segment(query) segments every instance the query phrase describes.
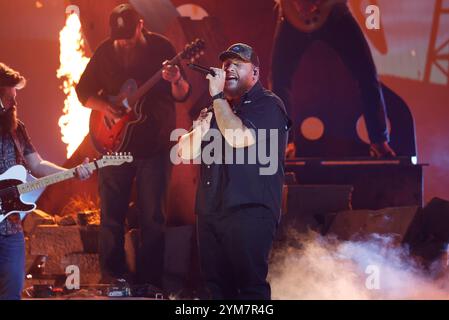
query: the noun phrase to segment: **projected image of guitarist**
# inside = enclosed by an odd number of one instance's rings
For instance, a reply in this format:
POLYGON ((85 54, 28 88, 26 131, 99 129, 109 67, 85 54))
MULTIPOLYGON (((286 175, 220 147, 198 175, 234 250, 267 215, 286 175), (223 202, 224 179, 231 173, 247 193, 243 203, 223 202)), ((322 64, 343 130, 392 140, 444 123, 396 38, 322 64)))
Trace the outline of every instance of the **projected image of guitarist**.
MULTIPOLYGON (((319 40, 325 42, 337 52, 343 62, 358 82, 363 103, 363 111, 370 140, 370 155, 377 157, 383 157, 396 156, 394 152, 389 145, 389 135, 387 130, 385 105, 375 65, 367 42, 362 31, 348 8, 346 0, 274 0, 279 4, 280 10, 273 48, 271 78, 272 89, 284 102, 288 111, 291 115, 292 110, 290 93, 294 74, 305 51, 315 41, 319 40)), ((291 135, 287 152, 289 157, 295 156, 295 144, 291 135)), ((355 1, 358 5, 361 1, 355 1)), ((292 132, 299 129, 295 128, 292 132)))
POLYGON ((0 62, 0 150, 1 154, 0 163, 0 300, 20 300, 25 277, 25 241, 21 221, 21 217, 18 212, 31 210, 35 207, 21 203, 18 196, 22 192, 13 186, 14 182, 26 177, 25 166, 36 177, 69 173, 71 177, 75 175, 84 180, 91 176, 92 171, 87 164, 90 159, 86 159, 84 163, 71 171, 43 159, 35 149, 28 135, 24 124, 17 119, 16 112, 17 103, 16 99, 17 91, 23 88, 27 80, 18 72, 0 62), (20 209, 13 212, 8 211, 13 208, 20 209), (14 172, 20 173, 16 176, 14 172))
POLYGON ((158 34, 145 30, 143 21, 135 9, 129 4, 123 4, 116 7, 110 16, 110 38, 104 41, 94 53, 76 88, 79 99, 84 106, 93 109, 90 121, 90 133, 94 145, 100 153, 115 151, 133 153, 134 162, 118 167, 109 167, 99 172, 99 189, 101 201, 101 222, 99 243, 100 263, 103 283, 113 283, 119 279, 134 280, 128 278, 124 248, 125 217, 128 210, 132 187, 135 180, 137 193, 137 205, 141 235, 141 244, 142 260, 137 262, 137 284, 149 284, 161 288, 161 283, 163 263, 165 202, 171 169, 169 154, 170 146, 170 132, 175 129, 175 102, 183 102, 189 97, 190 87, 179 64, 180 59, 189 58, 189 53, 194 55, 201 43, 197 43, 178 55, 169 40, 158 34))

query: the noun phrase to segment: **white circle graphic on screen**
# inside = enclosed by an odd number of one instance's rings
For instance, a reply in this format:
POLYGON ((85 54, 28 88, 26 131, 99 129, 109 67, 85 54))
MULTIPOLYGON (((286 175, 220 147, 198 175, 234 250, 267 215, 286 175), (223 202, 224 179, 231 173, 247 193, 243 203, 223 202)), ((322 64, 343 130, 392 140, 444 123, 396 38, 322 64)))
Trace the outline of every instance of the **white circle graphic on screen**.
POLYGON ((177 6, 177 10, 181 16, 185 17, 189 17, 193 20, 201 20, 205 17, 209 16, 209 15, 205 9, 200 6, 193 4, 185 4, 178 7, 177 6))
MULTIPOLYGON (((367 144, 370 144, 370 141, 367 129, 365 120, 363 114, 362 117, 361 115, 357 121, 356 126, 356 128, 357 134, 360 140, 367 144)), ((388 131, 390 134, 391 130, 391 125, 389 119, 387 119, 387 125, 388 131)))

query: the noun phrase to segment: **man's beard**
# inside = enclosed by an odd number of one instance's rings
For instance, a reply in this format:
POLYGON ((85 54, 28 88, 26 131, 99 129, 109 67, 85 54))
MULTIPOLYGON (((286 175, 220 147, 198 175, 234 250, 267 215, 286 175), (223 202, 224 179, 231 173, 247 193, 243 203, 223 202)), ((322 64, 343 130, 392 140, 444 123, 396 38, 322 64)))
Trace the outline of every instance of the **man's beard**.
POLYGON ((142 46, 143 48, 141 41, 137 40, 135 44, 131 46, 127 47, 117 47, 117 51, 116 51, 118 56, 122 61, 128 65, 135 65, 139 60, 140 59, 145 59, 145 55, 144 57, 145 52, 142 52, 142 46))
POLYGON ((16 129, 18 124, 16 108, 11 108, 6 111, 0 115, 0 130, 2 134, 10 133, 16 129))
POLYGON ((243 96, 251 87, 249 84, 239 80, 239 82, 236 86, 230 87, 225 86, 224 91, 225 95, 230 98, 233 99, 237 99, 243 96))

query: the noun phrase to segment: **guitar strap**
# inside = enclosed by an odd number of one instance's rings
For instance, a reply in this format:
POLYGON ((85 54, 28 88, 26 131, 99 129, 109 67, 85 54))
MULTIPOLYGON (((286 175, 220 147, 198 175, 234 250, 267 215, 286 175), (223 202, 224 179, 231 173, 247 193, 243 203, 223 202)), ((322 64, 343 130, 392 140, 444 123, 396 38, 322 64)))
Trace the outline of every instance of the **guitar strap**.
MULTIPOLYGON (((21 144, 17 135, 17 129, 12 131, 11 132, 11 136, 15 146, 16 150, 16 164, 26 165, 25 164, 25 160, 23 154, 23 149, 21 144)), ((12 223, 19 224, 21 220, 21 216, 17 213, 15 213, 10 215, 6 218, 12 223)))

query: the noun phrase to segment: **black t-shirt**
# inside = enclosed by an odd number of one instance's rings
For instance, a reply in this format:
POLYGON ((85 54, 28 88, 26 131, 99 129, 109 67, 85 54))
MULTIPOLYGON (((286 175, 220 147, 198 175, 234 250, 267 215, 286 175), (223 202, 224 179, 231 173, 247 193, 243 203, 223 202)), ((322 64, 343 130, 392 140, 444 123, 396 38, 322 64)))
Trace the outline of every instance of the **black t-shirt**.
MULTIPOLYGON (((266 89, 258 82, 243 98, 241 104, 233 108, 235 113, 247 128, 253 129, 260 134, 259 129, 265 129, 266 139, 257 139, 256 144, 249 147, 238 149, 232 148, 221 135, 222 148, 221 153, 222 163, 216 163, 208 164, 202 161, 196 201, 196 213, 202 215, 218 214, 247 205, 261 205, 270 209, 274 216, 278 219, 281 208, 282 189, 284 178, 285 149, 287 142, 287 136, 291 123, 286 113, 284 105, 280 98, 266 89), (270 156, 269 160, 256 156, 254 161, 250 161, 249 153, 259 154, 270 156), (240 164, 237 163, 237 152, 242 152, 244 161, 240 164), (277 133, 277 140, 275 135, 270 135, 270 129, 275 129, 277 133), (225 159, 232 154, 233 163, 229 163, 225 159), (226 149, 231 151, 233 153, 227 153, 226 149), (270 145, 275 142, 273 149, 270 145), (266 172, 262 173, 265 167, 266 172)), ((202 142, 202 151, 206 153, 205 148, 213 142, 213 138, 209 140, 208 132, 202 142)), ((218 129, 214 116, 211 121, 211 128, 218 129)))
MULTIPOLYGON (((137 48, 137 56, 133 65, 125 69, 114 48, 113 42, 110 38, 99 46, 88 64, 76 88, 79 100, 83 105, 92 96, 99 94, 105 97, 118 95, 123 84, 129 79, 135 79, 139 87, 161 68, 164 61, 172 59, 176 55, 176 51, 168 39, 159 34, 144 32, 146 43, 137 48)), ((176 124, 175 104, 172 96, 170 83, 162 79, 138 102, 142 104, 141 109, 147 120, 132 129, 129 144, 123 151, 132 153, 135 158, 147 158, 163 150, 167 150, 171 147, 170 134, 176 124)))

